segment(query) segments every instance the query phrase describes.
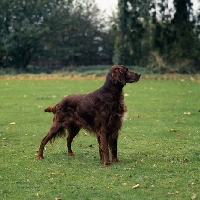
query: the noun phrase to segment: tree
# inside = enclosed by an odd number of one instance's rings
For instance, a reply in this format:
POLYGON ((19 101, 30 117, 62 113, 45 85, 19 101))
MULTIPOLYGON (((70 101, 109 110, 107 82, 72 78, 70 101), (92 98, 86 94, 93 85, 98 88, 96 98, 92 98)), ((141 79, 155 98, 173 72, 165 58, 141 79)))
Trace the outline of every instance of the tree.
POLYGON ((152 2, 152 6, 154 10, 152 16, 152 31, 151 50, 153 55, 163 62, 155 62, 156 65, 163 65, 168 71, 172 71, 189 72, 193 71, 195 67, 199 61, 199 43, 200 43, 197 30, 195 25, 196 21, 192 8, 192 4, 190 0, 174 0, 174 11, 171 7, 170 9, 168 0, 162 0, 160 3, 152 2))
POLYGON ((25 69, 29 63, 39 66, 55 66, 60 67, 73 64, 74 65, 105 64, 111 63, 113 44, 113 37, 109 35, 110 31, 105 31, 105 24, 103 19, 100 15, 100 11, 93 0, 85 0, 81 1, 75 0, 39 0, 35 1, 23 0, 14 1, 10 0, 3 0, 0 9, 0 22, 1 29, 0 36, 0 65, 4 67, 13 67, 18 69, 21 68, 25 69))
POLYGON ((93 0, 87 1, 89 0, 85 0, 81 2, 75 1, 73 10, 73 14, 71 16, 71 26, 66 26, 62 27, 64 28, 65 39, 63 44, 67 47, 67 51, 68 57, 69 58, 65 59, 66 63, 79 64, 86 64, 86 65, 95 63, 95 59, 97 62, 97 58, 99 55, 99 49, 102 38, 101 35, 102 30, 104 26, 103 24, 103 20, 100 19, 99 14, 99 10, 93 0))
POLYGON ((139 64, 141 60, 141 56, 143 55, 143 44, 142 40, 145 34, 145 30, 144 28, 149 23, 145 24, 147 17, 145 16, 147 16, 146 12, 144 12, 148 6, 147 7, 148 1, 141 1, 137 0, 135 1, 123 0, 119 0, 118 7, 119 7, 118 20, 118 33, 115 44, 115 49, 114 62, 116 63, 120 63, 129 64, 127 65, 135 64, 135 65, 139 64))
MULTIPOLYGON (((168 8, 168 0, 163 0, 159 3, 155 2, 157 1, 152 1, 151 4, 150 8, 150 12, 152 12, 152 17, 151 24, 152 22, 151 31, 151 54, 156 56, 160 56, 160 60, 164 60, 164 62, 169 58, 170 50, 171 52, 172 36, 173 38, 172 33, 170 27, 171 14, 172 10, 168 8)), ((157 63, 155 64, 159 65, 162 63, 157 63)))
POLYGON ((192 9, 192 5, 191 0, 174 0, 174 8, 171 7, 169 0, 147 0, 143 1, 137 0, 119 0, 118 6, 119 8, 117 26, 118 29, 115 44, 115 50, 114 61, 117 63, 121 63, 134 65, 138 64, 144 66, 150 65, 164 67, 164 71, 175 71, 188 72, 198 68, 199 64, 200 56, 199 24, 199 16, 196 16, 192 9))
POLYGON ((198 37, 194 31, 195 29, 195 21, 192 6, 191 0, 174 0, 175 13, 172 22, 171 28, 174 36, 173 41, 173 52, 172 54, 180 64, 187 61, 186 60, 190 62, 190 64, 194 64, 195 63, 191 63, 193 59, 193 53, 195 50, 196 41, 197 37, 198 37))
POLYGON ((27 0, 20 0, 16 1, 8 0, 2 0, 0 7, 1 40, 0 41, 1 46, 0 53, 1 66, 6 67, 11 66, 17 68, 25 68, 30 61, 38 46, 42 37, 50 30, 49 20, 53 18, 55 13, 60 7, 64 1, 50 0, 37 0, 33 1, 27 0))
MULTIPOLYGON (((60 66, 75 65, 84 65, 105 64, 109 64, 111 63, 113 44, 114 38, 108 34, 110 34, 110 30, 105 29, 105 23, 103 18, 100 14, 100 11, 93 0, 85 0, 81 1, 74 1, 70 8, 70 12, 63 10, 56 19, 60 19, 59 20, 60 27, 56 35, 50 33, 44 40, 44 46, 47 50, 43 49, 43 55, 42 59, 53 63, 58 62, 60 66)), ((41 52, 37 55, 40 56, 41 52)))

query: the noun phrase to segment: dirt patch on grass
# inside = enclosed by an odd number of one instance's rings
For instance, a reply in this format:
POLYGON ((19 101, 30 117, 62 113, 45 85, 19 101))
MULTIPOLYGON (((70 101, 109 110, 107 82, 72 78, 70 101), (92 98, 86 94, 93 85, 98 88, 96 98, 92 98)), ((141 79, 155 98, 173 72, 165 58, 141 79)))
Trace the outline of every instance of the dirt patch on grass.
POLYGON ((0 76, 0 80, 43 80, 60 79, 103 79, 106 77, 104 76, 96 76, 95 74, 87 75, 81 75, 75 74, 71 75, 55 74, 40 74, 36 75, 32 74, 26 74, 24 75, 8 75, 0 76))
MULTIPOLYGON (((46 80, 65 79, 74 79, 72 80, 79 79, 93 79, 104 80, 106 76, 107 75, 101 75, 101 76, 94 74, 85 75, 77 74, 36 74, 38 75, 32 74, 23 74, 21 75, 6 75, 0 76, 0 80, 46 80)), ((172 80, 189 81, 200 82, 200 74, 191 75, 173 74, 165 74, 163 75, 153 74, 151 75, 143 75, 142 74, 141 79, 146 80, 172 80)))

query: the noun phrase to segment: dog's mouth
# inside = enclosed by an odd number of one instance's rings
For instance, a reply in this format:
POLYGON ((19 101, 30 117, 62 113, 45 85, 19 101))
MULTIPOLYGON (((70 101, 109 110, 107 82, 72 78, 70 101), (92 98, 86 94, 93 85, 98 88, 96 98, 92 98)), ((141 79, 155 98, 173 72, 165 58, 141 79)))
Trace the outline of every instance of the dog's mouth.
POLYGON ((129 83, 134 83, 138 82, 141 76, 141 74, 139 74, 135 73, 133 79, 131 79, 130 78, 129 83))

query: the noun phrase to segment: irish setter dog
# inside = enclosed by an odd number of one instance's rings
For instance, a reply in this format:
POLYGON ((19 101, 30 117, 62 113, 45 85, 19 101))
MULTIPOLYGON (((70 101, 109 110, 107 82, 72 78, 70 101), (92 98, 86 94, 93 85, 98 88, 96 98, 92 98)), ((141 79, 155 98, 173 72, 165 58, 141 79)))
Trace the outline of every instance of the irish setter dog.
POLYGON ((65 136, 68 131, 67 138, 68 156, 74 156, 71 146, 73 139, 78 133, 81 128, 85 129, 92 133, 96 135, 99 145, 100 158, 103 162, 105 166, 111 165, 109 154, 109 148, 112 156, 112 162, 119 162, 117 155, 117 145, 118 133, 122 125, 124 115, 126 111, 126 107, 123 100, 123 87, 128 83, 133 83, 139 81, 140 77, 140 74, 131 71, 123 65, 114 65, 110 70, 106 77, 106 80, 103 86, 89 94, 72 94, 67 96, 54 106, 50 106, 43 111, 48 112, 52 112, 54 115, 52 126, 47 134, 42 140, 37 155, 38 159, 44 159, 43 152, 45 146, 49 141, 52 142, 54 141, 56 137, 65 136))

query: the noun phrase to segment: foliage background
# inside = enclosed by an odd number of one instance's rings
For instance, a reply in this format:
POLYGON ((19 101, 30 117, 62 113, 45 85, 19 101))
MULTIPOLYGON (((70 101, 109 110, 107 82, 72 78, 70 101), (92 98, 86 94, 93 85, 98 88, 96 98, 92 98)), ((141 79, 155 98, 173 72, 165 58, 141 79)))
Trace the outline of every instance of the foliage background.
POLYGON ((0 6, 0 68, 4 69, 13 68, 17 70, 38 69, 54 70, 71 66, 83 66, 100 65, 123 64, 133 66, 140 66, 144 68, 150 68, 153 73, 194 73, 200 71, 200 7, 194 10, 191 0, 175 0, 171 1, 165 0, 146 0, 142 1, 138 0, 133 1, 129 0, 118 0, 118 6, 117 13, 113 13, 112 17, 106 19, 100 11, 94 0, 85 0, 81 1, 75 0, 2 0, 0 6))

